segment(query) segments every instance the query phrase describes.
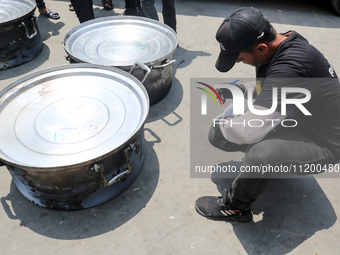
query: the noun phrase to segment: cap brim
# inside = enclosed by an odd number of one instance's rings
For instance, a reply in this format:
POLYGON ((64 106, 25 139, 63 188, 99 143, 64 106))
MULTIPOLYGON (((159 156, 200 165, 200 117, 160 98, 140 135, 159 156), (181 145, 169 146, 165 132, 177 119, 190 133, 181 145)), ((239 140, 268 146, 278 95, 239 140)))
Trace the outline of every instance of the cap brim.
POLYGON ((215 66, 216 67, 218 71, 223 72, 228 72, 235 64, 239 56, 239 53, 238 53, 231 55, 226 55, 224 51, 221 50, 221 51, 217 60, 215 66))

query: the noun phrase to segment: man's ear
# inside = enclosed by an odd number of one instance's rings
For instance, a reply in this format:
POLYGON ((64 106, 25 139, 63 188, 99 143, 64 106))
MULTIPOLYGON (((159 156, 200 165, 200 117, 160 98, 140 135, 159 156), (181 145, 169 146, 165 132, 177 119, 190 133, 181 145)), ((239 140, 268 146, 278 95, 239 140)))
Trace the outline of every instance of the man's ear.
POLYGON ((259 44, 255 47, 256 52, 257 50, 261 55, 265 55, 268 51, 268 47, 265 43, 261 43, 259 44))

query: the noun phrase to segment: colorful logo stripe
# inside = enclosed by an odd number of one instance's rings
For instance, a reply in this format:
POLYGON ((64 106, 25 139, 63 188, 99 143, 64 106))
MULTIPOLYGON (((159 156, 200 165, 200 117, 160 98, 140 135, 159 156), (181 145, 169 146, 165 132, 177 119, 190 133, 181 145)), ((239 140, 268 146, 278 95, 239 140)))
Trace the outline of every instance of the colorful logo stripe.
POLYGON ((216 105, 217 105, 216 101, 213 95, 207 90, 203 88, 197 87, 197 88, 202 90, 206 92, 206 93, 210 95, 213 100, 215 104, 216 105))
MULTIPOLYGON (((200 82, 196 82, 207 87, 213 92, 214 92, 214 93, 219 100, 222 107, 223 104, 221 99, 217 92, 214 88, 207 84, 200 82)), ((202 90, 209 94, 211 96, 215 103, 215 105, 217 105, 216 101, 214 97, 208 90, 198 87, 197 88, 202 90)))

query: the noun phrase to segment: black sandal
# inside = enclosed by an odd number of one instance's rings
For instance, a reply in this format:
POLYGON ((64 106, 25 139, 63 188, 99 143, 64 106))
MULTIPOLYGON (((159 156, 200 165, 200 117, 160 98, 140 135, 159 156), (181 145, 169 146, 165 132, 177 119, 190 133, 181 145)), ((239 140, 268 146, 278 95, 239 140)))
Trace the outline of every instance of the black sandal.
POLYGON ((113 5, 112 0, 102 0, 102 2, 104 9, 108 10, 112 10, 113 9, 113 5))

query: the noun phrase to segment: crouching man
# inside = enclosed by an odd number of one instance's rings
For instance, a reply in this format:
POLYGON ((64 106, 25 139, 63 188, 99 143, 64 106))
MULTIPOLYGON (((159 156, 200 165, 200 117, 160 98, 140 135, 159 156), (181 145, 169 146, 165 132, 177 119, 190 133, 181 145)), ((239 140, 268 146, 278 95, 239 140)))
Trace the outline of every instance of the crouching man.
POLYGON ((209 132, 209 140, 213 146, 225 151, 245 151, 243 162, 244 169, 257 166, 260 171, 262 167, 289 166, 291 171, 287 173, 241 172, 221 197, 207 196, 198 198, 196 202, 196 210, 199 214, 212 220, 235 221, 245 222, 252 220, 251 204, 263 193, 270 182, 275 178, 280 178, 281 174, 305 174, 301 166, 308 164, 312 166, 322 166, 324 170, 340 161, 340 87, 338 78, 334 70, 322 54, 297 32, 277 33, 273 27, 260 11, 253 8, 242 8, 235 11, 223 21, 216 34, 216 38, 220 44, 221 51, 215 66, 220 72, 227 72, 237 63, 242 62, 256 67, 257 90, 258 94, 251 109, 240 115, 236 115, 232 112, 232 108, 221 115, 217 125, 213 125, 209 132), (241 126, 230 123, 249 123, 251 119, 262 120, 260 128, 255 128, 250 125, 241 126), (283 121, 290 119, 294 121, 295 125, 282 125, 283 121))

